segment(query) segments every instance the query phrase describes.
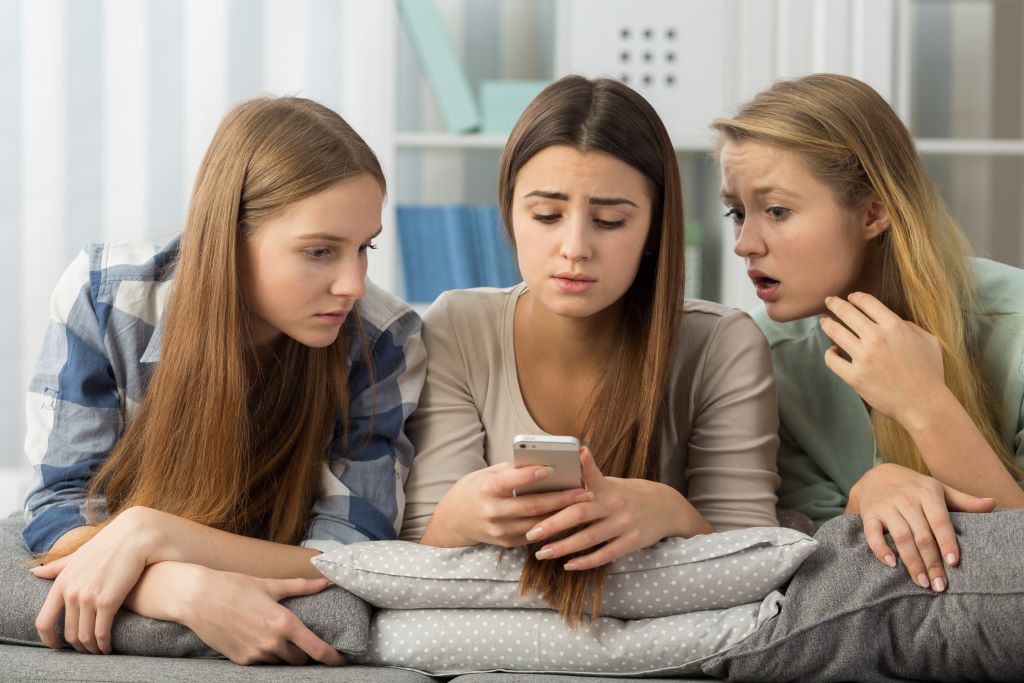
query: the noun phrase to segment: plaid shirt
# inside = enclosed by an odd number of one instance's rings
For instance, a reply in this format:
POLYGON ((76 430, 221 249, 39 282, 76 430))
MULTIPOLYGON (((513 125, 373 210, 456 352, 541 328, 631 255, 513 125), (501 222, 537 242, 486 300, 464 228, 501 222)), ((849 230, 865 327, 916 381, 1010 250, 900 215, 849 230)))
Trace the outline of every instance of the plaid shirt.
MULTIPOLYGON (((170 289, 179 242, 176 238, 164 247, 130 243, 88 245, 62 276, 52 298, 50 321, 28 393, 26 452, 35 472, 26 498, 24 538, 32 552, 45 551, 66 532, 87 523, 84 514, 88 482, 115 445, 143 399, 160 354, 162 317, 170 289)), ((320 495, 311 509, 304 546, 326 550, 337 544, 398 537, 404 506, 404 484, 414 455, 404 431, 405 421, 417 404, 425 376, 425 353, 419 316, 397 299, 367 282, 367 293, 359 304, 377 381, 373 392, 358 340, 353 340, 349 352, 349 430, 351 443, 361 444, 355 453, 346 452, 339 428, 324 457, 320 495)))

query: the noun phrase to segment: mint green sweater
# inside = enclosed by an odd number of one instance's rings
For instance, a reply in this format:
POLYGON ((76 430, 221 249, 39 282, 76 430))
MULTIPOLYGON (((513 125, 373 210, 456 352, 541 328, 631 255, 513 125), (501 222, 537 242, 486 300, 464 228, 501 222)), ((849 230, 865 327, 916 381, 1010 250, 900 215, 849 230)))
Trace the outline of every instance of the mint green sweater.
MULTIPOLYGON (((780 413, 780 445, 778 467, 781 478, 778 507, 797 509, 819 524, 843 513, 851 487, 881 458, 876 449, 868 412, 859 395, 825 366, 823 356, 832 343, 819 327, 816 315, 783 324, 770 320, 763 307, 751 314, 768 339, 775 373, 780 413)), ((985 377, 995 389, 1000 406, 1003 442, 1024 466, 1024 271, 989 260, 971 258, 982 316, 970 321, 977 339, 985 377)))

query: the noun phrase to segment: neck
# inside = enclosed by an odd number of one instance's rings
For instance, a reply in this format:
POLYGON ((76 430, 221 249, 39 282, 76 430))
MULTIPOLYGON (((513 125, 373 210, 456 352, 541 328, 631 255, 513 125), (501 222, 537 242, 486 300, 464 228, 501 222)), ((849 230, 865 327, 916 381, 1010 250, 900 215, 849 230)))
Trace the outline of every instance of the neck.
POLYGON ((605 361, 613 348, 623 312, 623 304, 621 300, 594 315, 584 318, 574 318, 556 314, 544 307, 528 290, 517 302, 515 331, 521 344, 516 344, 532 358, 568 368, 590 367, 605 361))

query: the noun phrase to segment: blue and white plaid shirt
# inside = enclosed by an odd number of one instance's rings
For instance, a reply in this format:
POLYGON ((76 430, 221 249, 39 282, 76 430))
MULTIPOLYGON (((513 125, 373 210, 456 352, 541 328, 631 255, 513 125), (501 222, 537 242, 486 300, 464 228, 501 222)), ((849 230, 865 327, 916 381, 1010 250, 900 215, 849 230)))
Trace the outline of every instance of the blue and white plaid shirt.
MULTIPOLYGON (((26 498, 24 540, 33 553, 45 551, 66 532, 87 523, 84 514, 88 482, 118 441, 143 398, 160 353, 163 311, 173 282, 173 268, 168 267, 178 255, 178 238, 163 247, 135 243, 89 244, 62 276, 52 298, 50 321, 28 394, 26 452, 34 468, 33 480, 26 498)), ((426 358, 419 317, 407 305, 367 282, 367 293, 359 304, 377 381, 373 392, 358 340, 353 340, 349 353, 350 441, 361 446, 348 454, 340 436, 331 443, 324 459, 320 494, 311 511, 304 546, 326 550, 337 544, 398 537, 404 506, 404 487, 414 451, 404 432, 405 421, 416 407, 425 376, 426 358)))

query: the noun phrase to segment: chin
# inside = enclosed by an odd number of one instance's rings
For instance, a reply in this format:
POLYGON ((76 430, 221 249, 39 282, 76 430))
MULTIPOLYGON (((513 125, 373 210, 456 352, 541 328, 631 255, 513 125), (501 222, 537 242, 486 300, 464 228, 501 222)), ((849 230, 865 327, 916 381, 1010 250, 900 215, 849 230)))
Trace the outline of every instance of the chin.
POLYGON ((825 311, 824 304, 816 307, 810 305, 802 306, 789 303, 776 301, 765 303, 765 310, 769 318, 776 322, 784 323, 793 321, 812 316, 819 315, 825 311))
POLYGON ((289 335, 296 341, 304 346, 315 349, 320 348, 325 348, 334 344, 339 334, 335 334, 332 336, 323 335, 319 336, 308 335, 296 336, 289 335))

